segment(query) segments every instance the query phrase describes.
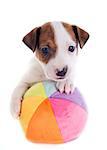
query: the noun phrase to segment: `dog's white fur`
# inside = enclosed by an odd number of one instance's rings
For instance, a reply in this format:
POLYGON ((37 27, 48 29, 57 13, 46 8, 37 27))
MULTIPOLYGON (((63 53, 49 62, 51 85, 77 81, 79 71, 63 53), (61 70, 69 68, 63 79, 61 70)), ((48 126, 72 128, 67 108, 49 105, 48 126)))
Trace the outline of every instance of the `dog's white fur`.
MULTIPOLYGON (((13 117, 17 118, 19 116, 20 112, 21 101, 24 93, 30 86, 39 81, 49 80, 50 79, 56 81, 56 86, 59 90, 61 92, 65 91, 67 94, 74 89, 74 82, 73 84, 74 76, 74 72, 75 64, 77 57, 77 48, 74 49, 76 50, 72 53, 68 51, 68 47, 71 45, 75 46, 76 48, 76 43, 74 42, 69 34, 64 27, 61 22, 52 22, 51 25, 53 27, 55 35, 55 39, 57 46, 58 49, 55 58, 51 58, 47 64, 46 64, 42 62, 37 58, 34 58, 32 62, 32 64, 28 72, 26 72, 24 76, 18 85, 15 89, 12 96, 11 108, 11 112, 13 116, 13 117), (68 66, 68 70, 65 78, 63 79, 57 79, 55 72, 56 68, 60 70, 67 65, 68 66)), ((36 54, 36 51, 35 52, 36 54)))

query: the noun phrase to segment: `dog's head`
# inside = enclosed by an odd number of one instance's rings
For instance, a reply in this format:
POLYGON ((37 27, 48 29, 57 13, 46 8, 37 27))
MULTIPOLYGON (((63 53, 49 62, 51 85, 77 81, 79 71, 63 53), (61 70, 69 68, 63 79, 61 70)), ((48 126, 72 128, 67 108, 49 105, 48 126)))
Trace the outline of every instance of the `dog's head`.
POLYGON ((30 32, 23 38, 23 42, 34 52, 35 56, 39 62, 42 66, 45 73, 48 78, 54 80, 63 80, 65 79, 72 73, 75 63, 78 53, 78 44, 82 49, 89 37, 89 35, 87 32, 80 28, 76 26, 61 22, 51 22, 43 25, 34 29, 30 32))

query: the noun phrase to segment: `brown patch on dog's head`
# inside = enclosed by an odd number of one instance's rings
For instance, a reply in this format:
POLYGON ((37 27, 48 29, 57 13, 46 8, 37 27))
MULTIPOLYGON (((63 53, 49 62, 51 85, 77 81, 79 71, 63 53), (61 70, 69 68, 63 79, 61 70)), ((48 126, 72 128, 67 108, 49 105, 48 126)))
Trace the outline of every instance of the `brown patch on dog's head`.
POLYGON ((55 57, 57 47, 55 41, 54 36, 54 32, 52 27, 50 23, 47 23, 42 26, 38 28, 33 29, 31 32, 30 32, 23 38, 23 42, 34 52, 36 49, 36 55, 39 59, 41 61, 45 63, 49 63, 47 62, 51 59, 49 58, 55 57), (45 56, 41 49, 42 48, 46 46, 50 47, 49 48, 49 53, 46 55, 45 56))
POLYGON ((75 33, 74 33, 71 25, 66 23, 62 22, 63 25, 67 31, 70 35, 74 42, 76 42, 75 33))
POLYGON ((41 29, 39 41, 39 50, 38 48, 36 54, 39 59, 40 60, 45 63, 49 63, 47 62, 51 59, 49 58, 55 57, 57 47, 55 42, 54 33, 53 29, 50 23, 48 23, 44 24, 41 28, 41 29), (49 53, 46 55, 45 56, 41 50, 41 48, 46 47, 44 46, 48 46, 49 50, 49 53))
POLYGON ((87 32, 80 28, 74 25, 72 25, 72 26, 66 23, 63 23, 64 26, 68 32, 72 37, 72 38, 75 42, 79 43, 81 49, 82 47, 83 49, 83 47, 89 38, 89 34, 87 32))

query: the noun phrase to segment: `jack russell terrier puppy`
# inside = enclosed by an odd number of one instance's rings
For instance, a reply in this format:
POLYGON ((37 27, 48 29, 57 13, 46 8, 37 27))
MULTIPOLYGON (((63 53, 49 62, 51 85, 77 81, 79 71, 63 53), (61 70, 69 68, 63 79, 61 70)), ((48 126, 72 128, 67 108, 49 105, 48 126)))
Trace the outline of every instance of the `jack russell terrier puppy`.
POLYGON ((77 59, 78 53, 78 44, 82 49, 89 37, 89 35, 87 32, 80 28, 74 25, 70 25, 66 23, 60 22, 50 22, 45 24, 40 27, 35 28, 30 32, 23 38, 23 42, 34 52, 34 58, 28 72, 26 72, 24 76, 20 82, 15 89, 12 95, 11 110, 13 117, 17 118, 20 114, 21 103, 23 96, 27 89, 35 83, 41 81, 47 80, 51 80, 56 81, 56 86, 57 88, 61 93, 64 92, 68 94, 74 90, 74 87, 73 80, 75 64, 77 59))

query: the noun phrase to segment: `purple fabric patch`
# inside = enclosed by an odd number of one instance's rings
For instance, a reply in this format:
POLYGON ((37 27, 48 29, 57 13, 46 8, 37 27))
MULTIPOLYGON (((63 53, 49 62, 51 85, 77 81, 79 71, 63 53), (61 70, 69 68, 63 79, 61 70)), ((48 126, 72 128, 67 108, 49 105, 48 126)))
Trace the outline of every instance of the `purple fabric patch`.
POLYGON ((87 107, 84 101, 83 96, 82 96, 77 88, 75 88, 74 92, 68 95, 67 94, 58 92, 58 91, 54 93, 50 96, 50 98, 63 99, 65 99, 75 103, 76 104, 77 104, 87 111, 87 107))

